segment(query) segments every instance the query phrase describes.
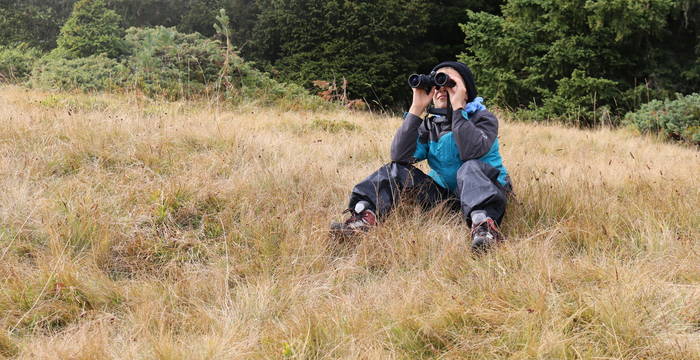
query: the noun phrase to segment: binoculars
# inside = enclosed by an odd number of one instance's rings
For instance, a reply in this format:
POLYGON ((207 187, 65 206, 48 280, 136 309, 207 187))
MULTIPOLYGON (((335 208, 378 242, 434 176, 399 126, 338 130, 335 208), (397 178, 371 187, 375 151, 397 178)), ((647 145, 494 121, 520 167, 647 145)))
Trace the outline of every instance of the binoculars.
POLYGON ((456 84, 454 80, 449 77, 446 73, 438 73, 434 71, 427 75, 425 74, 412 74, 408 79, 408 83, 410 87, 415 88, 419 88, 424 89, 428 94, 433 87, 454 87, 456 84))

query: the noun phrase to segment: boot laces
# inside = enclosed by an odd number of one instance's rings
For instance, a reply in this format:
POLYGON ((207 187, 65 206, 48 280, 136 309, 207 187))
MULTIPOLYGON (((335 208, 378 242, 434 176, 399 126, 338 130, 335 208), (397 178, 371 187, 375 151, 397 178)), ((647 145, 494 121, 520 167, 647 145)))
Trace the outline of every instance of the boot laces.
POLYGON ((487 218, 487 219, 479 223, 472 227, 471 234, 472 236, 476 235, 483 236, 493 239, 499 240, 503 238, 503 237, 495 222, 492 218, 487 218))
POLYGON ((350 213, 351 215, 345 222, 345 226, 352 229, 374 225, 374 218, 373 214, 370 209, 364 210, 360 213, 356 213, 353 209, 347 209, 342 213, 350 213))

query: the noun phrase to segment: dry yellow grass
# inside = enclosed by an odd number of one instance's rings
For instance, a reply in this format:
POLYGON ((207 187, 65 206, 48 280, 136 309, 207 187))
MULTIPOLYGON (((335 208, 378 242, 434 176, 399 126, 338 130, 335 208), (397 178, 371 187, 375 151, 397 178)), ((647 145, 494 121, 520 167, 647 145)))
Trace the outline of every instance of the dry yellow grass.
POLYGON ((232 109, 209 103, 158 103, 136 97, 56 94, 3 86, 0 99, 0 358, 120 359, 435 358, 700 359, 700 154, 696 149, 661 143, 620 130, 583 131, 561 127, 516 123, 501 114, 502 155, 514 181, 517 198, 509 206, 503 228, 509 243, 481 258, 471 258, 467 244, 467 230, 459 215, 439 208, 425 213, 410 205, 402 206, 379 228, 350 245, 328 242, 326 231, 330 219, 340 219, 352 186, 387 160, 389 143, 401 119, 356 112, 287 112, 250 106, 232 109))

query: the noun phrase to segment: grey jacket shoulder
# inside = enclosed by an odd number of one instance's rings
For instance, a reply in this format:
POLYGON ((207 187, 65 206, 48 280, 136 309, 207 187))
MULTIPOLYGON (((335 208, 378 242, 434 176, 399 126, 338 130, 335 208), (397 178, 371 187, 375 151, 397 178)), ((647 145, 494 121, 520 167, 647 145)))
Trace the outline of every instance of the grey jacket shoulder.
POLYGON ((461 108, 453 113, 453 135, 460 153, 460 157, 463 161, 483 157, 491 148, 498 135, 499 122, 496 116, 488 110, 482 110, 475 113, 468 119, 463 116, 461 108))

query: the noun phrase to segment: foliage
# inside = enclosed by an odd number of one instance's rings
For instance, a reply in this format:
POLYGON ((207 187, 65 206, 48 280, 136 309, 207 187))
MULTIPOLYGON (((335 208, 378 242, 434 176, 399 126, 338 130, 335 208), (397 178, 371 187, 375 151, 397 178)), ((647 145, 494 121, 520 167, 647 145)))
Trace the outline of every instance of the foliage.
POLYGON ((96 91, 109 90, 121 87, 124 81, 125 69, 116 60, 108 58, 104 53, 83 58, 69 59, 56 56, 46 56, 38 61, 31 73, 30 84, 36 87, 64 90, 80 89, 86 91, 96 91))
POLYGON ((483 94, 500 105, 514 108, 524 106, 535 108, 549 117, 563 118, 585 125, 600 123, 602 117, 609 117, 614 124, 625 112, 635 109, 640 105, 639 86, 653 91, 654 97, 661 98, 677 92, 696 91, 700 89, 700 69, 697 65, 700 60, 700 25, 697 21, 700 5, 671 0, 650 0, 642 2, 631 0, 590 1, 586 0, 510 0, 502 7, 503 15, 499 16, 482 12, 468 11, 469 21, 461 26, 466 35, 466 50, 459 58, 474 68, 479 88, 483 94))
POLYGON ((408 73, 427 71, 437 62, 457 58, 472 66, 480 92, 492 103, 526 112, 528 118, 559 120, 583 126, 619 123, 624 114, 651 100, 700 91, 700 2, 685 0, 508 0, 490 1, 480 0, 381 0, 373 2, 303 0, 59 0, 48 2, 36 0, 0 0, 0 45, 12 47, 24 42, 30 47, 49 51, 55 44, 60 25, 64 25, 59 46, 51 52, 54 57, 74 58, 103 53, 124 63, 135 76, 129 83, 154 96, 181 97, 223 86, 232 97, 285 98, 289 92, 303 93, 298 89, 269 79, 294 83, 312 90, 314 81, 337 83, 347 79, 347 99, 362 99, 369 104, 397 108, 410 102, 410 92, 405 84, 408 73), (127 44, 121 36, 126 26, 151 27, 171 28, 171 40, 155 39, 146 44, 127 44), (225 34, 212 27, 222 7, 230 17, 229 32, 225 34), (231 54, 225 71, 215 71, 227 54, 231 54), (187 39, 184 33, 201 33, 187 39), (72 6, 77 12, 68 19, 72 6), (225 39, 226 51, 220 50, 225 39))
MULTIPOLYGON (((172 28, 159 26, 152 28, 129 28, 123 42, 130 55, 118 60, 108 58, 105 53, 82 58, 73 58, 60 47, 39 61, 32 72, 31 85, 38 87, 67 90, 76 89, 87 91, 118 89, 122 88, 137 90, 151 97, 168 99, 193 98, 204 96, 220 97, 226 101, 234 103, 249 102, 264 105, 276 105, 294 109, 323 108, 328 106, 322 100, 309 94, 306 90, 297 85, 281 83, 272 79, 269 75, 258 70, 238 56, 230 42, 224 46, 220 41, 208 39, 198 34, 183 34, 172 28)), ((230 34, 227 17, 224 11, 219 18, 221 22, 218 27, 222 34, 230 34)))
POLYGON ((59 50, 64 54, 70 57, 87 57, 92 55, 103 54, 111 58, 116 58, 124 53, 123 30, 120 26, 121 19, 117 13, 107 8, 103 0, 80 0, 75 4, 71 15, 61 29, 57 42, 59 50))
POLYGON ((25 43, 32 47, 47 51, 55 47, 60 28, 69 15, 75 0, 54 0, 50 1, 38 0, 0 0, 0 45, 13 46, 21 43, 25 43))
POLYGON ((613 103, 618 92, 618 83, 607 79, 589 77, 582 71, 577 69, 573 71, 570 77, 557 80, 556 92, 551 96, 544 99, 541 107, 534 109, 540 118, 557 118, 572 121, 579 125, 584 124, 589 125, 590 119, 597 119, 602 123, 611 121, 609 104, 613 103))
MULTIPOLYGON (((124 61, 129 72, 127 85, 140 90, 150 96, 172 99, 196 97, 208 94, 212 95, 221 94, 226 99, 233 102, 252 101, 264 104, 274 104, 289 105, 296 103, 298 107, 320 106, 320 101, 313 99, 302 87, 280 83, 272 79, 266 74, 255 69, 236 54, 231 47, 223 47, 219 41, 207 39, 198 34, 183 34, 172 28, 157 27, 153 28, 132 28, 127 30, 126 41, 133 54, 124 61)), ((224 28, 223 32, 231 31, 221 24, 224 28)))
POLYGON ((188 33, 197 32, 208 37, 214 35, 214 29, 211 25, 215 23, 216 16, 222 8, 225 1, 219 0, 201 0, 192 2, 191 3, 188 10, 181 15, 180 21, 176 24, 178 31, 188 33))
POLYGON ((10 47, 0 46, 0 81, 18 82, 26 79, 30 74, 35 61, 39 58, 41 54, 39 50, 30 47, 25 44, 22 44, 16 47, 10 47))
POLYGON ((225 38, 225 61, 220 74, 220 82, 226 89, 226 98, 235 102, 239 102, 244 99, 251 102, 296 109, 325 108, 328 104, 311 95, 302 87, 294 84, 281 83, 271 78, 268 74, 255 69, 252 63, 244 61, 235 50, 232 44, 232 31, 230 27, 230 19, 224 9, 220 9, 220 14, 216 17, 217 22, 214 26, 219 36, 225 38))
POLYGON ((217 80, 223 58, 218 42, 206 39, 198 34, 183 34, 172 28, 158 26, 154 28, 131 28, 127 30, 126 43, 131 52, 131 56, 127 58, 126 63, 130 72, 129 85, 140 89, 150 96, 157 95, 172 99, 182 97, 187 97, 204 91, 208 86, 210 90, 217 80))
POLYGON ((625 122, 633 126, 642 132, 649 133, 662 133, 667 137, 676 140, 680 140, 700 145, 700 92, 685 96, 680 96, 674 100, 655 100, 641 106, 639 110, 633 113, 628 113, 625 117, 625 122))
POLYGON ((463 50, 464 34, 458 25, 467 21, 466 10, 481 11, 491 14, 500 14, 500 7, 507 1, 501 0, 436 0, 427 2, 429 16, 429 20, 422 34, 421 39, 416 43, 420 45, 421 54, 417 70, 427 71, 439 62, 452 59, 463 50))
POLYGON ((411 95, 405 83, 407 76, 412 72, 428 70, 439 61, 452 58, 455 49, 451 53, 445 39, 452 39, 456 30, 456 24, 465 17, 463 10, 482 2, 464 1, 443 1, 435 3, 421 0, 400 1, 396 0, 383 0, 372 2, 326 1, 294 1, 260 0, 258 6, 260 13, 253 34, 252 50, 248 53, 257 61, 261 61, 279 73, 282 79, 295 82, 310 88, 313 80, 337 81, 345 77, 349 85, 349 97, 362 98, 371 103, 385 105, 399 105, 411 95), (453 31, 444 31, 452 27, 453 31))
MULTIPOLYGON (((345 77, 349 82, 349 96, 384 105, 399 106, 410 98, 410 92, 405 85, 406 76, 411 73, 428 71, 436 62, 452 59, 459 50, 463 36, 456 24, 466 21, 464 9, 500 13, 499 7, 505 1, 465 0, 411 1, 384 0, 373 2, 245 0, 99 0, 120 16, 122 28, 155 26, 176 27, 179 32, 187 33, 198 32, 207 37, 217 36, 213 26, 219 8, 224 8, 231 18, 230 40, 245 59, 255 61, 256 68, 266 70, 282 81, 293 81, 310 89, 313 80, 338 81, 345 77)), ((50 2, 35 0, 0 0, 0 32, 7 35, 0 44, 14 45, 21 40, 45 50, 50 50, 54 47, 60 26, 65 23, 76 0, 58 0, 50 2)), ((86 56, 104 49, 87 49, 84 54, 77 55, 65 45, 63 50, 54 50, 58 56, 86 56)), ((114 20, 113 12, 109 11, 102 17, 114 20)), ((119 51, 109 51, 107 56, 114 57, 119 51)))
MULTIPOLYGON (((176 26, 179 31, 187 33, 198 32, 207 37, 215 34, 211 25, 214 21, 218 9, 225 8, 232 18, 234 28, 233 41, 237 44, 245 44, 249 39, 257 14, 256 2, 251 0, 105 0, 107 7, 113 10, 121 17, 124 28, 161 26, 170 27, 176 26)), ((0 35, 0 45, 7 45, 11 46, 24 42, 34 47, 47 51, 54 48, 61 28, 69 16, 76 0, 0 0, 0 35)))
POLYGON ((147 27, 160 25, 168 27, 176 26, 180 22, 183 13, 189 10, 190 4, 201 2, 201 0, 194 1, 190 0, 105 0, 109 8, 117 12, 124 21, 124 25, 128 27, 147 27))
POLYGON ((256 104, 265 105, 274 105, 284 108, 300 110, 301 109, 320 109, 332 107, 320 98, 312 95, 304 88, 296 84, 281 82, 274 79, 267 73, 254 68, 252 63, 246 62, 238 56, 232 58, 230 71, 226 74, 224 78, 229 84, 226 90, 226 98, 235 103, 246 101, 256 104))

